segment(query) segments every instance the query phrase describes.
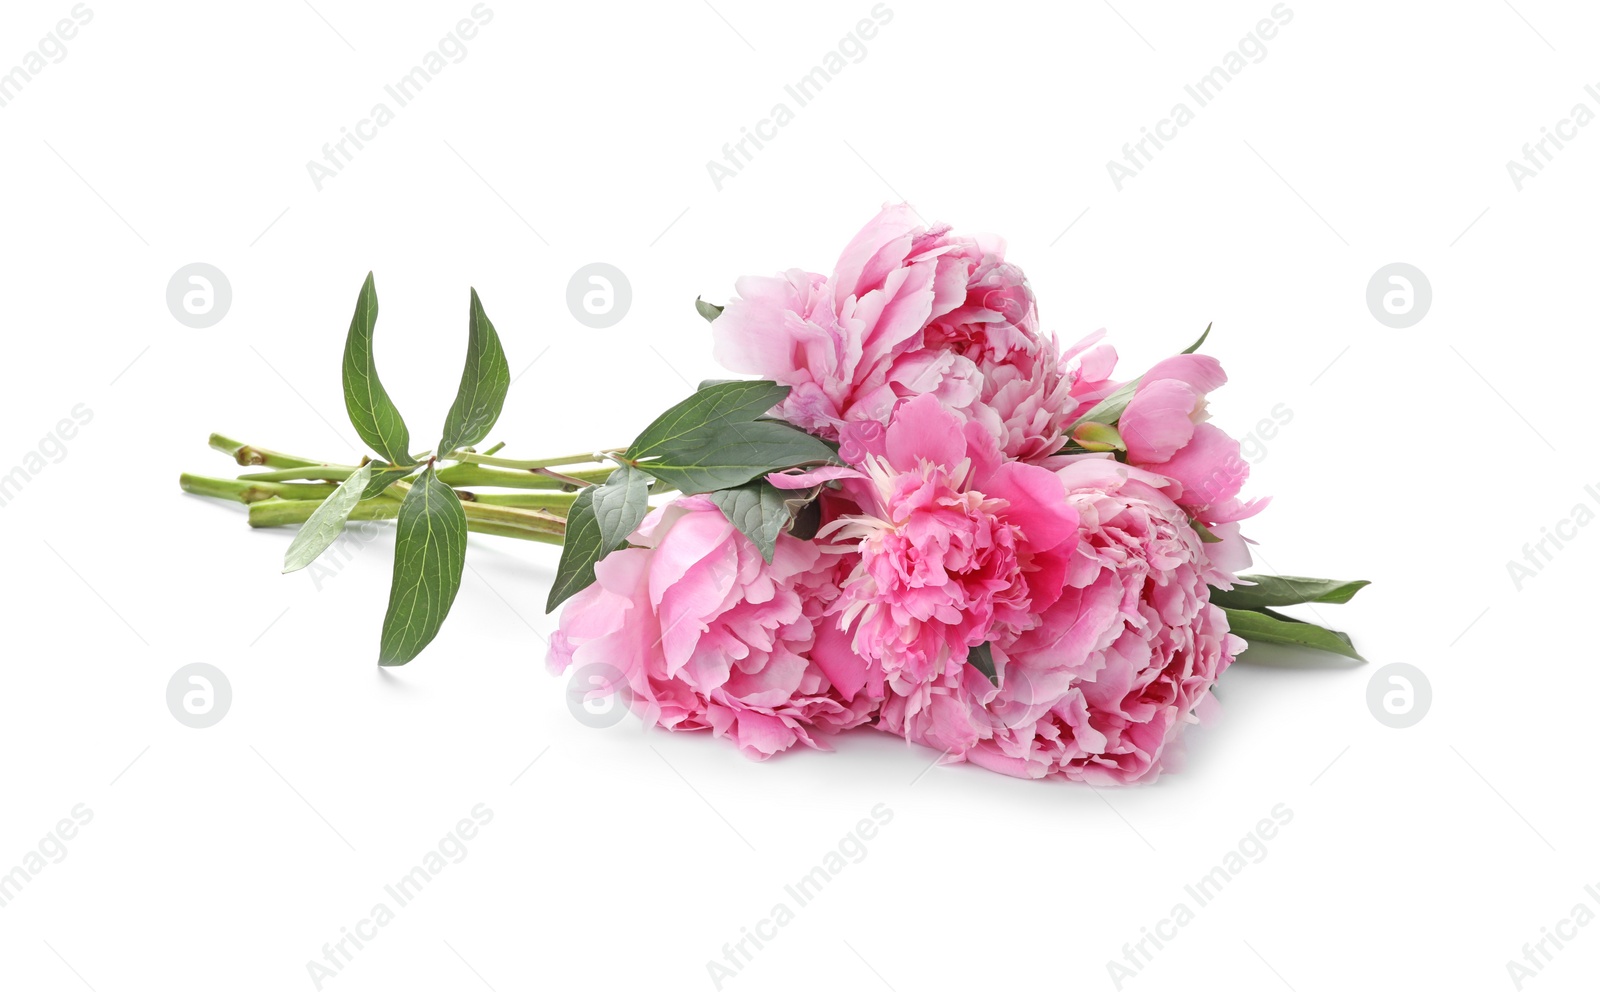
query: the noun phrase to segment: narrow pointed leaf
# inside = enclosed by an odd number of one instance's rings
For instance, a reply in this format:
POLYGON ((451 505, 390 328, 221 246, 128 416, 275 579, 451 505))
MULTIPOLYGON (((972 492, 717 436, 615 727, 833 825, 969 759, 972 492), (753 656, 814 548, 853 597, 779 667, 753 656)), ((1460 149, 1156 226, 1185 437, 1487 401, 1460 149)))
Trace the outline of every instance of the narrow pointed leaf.
POLYGON ((369 481, 372 465, 364 465, 348 476, 312 513, 297 533, 286 552, 283 571, 287 573, 306 567, 336 540, 369 481))
POLYGON ((1348 581, 1287 576, 1242 575, 1237 577, 1241 583, 1255 583, 1251 585, 1236 584, 1232 590, 1212 590, 1211 601, 1217 605, 1238 609, 1251 609, 1312 603, 1339 604, 1346 603, 1361 589, 1370 584, 1367 580, 1354 580, 1348 581))
POLYGON ((1348 635, 1269 611, 1231 609, 1224 607, 1223 611, 1227 617, 1231 631, 1252 644, 1269 643, 1314 649, 1333 653, 1361 661, 1366 661, 1355 649, 1348 635))
POLYGON ((658 454, 664 446, 692 432, 726 423, 749 422, 764 414, 787 397, 790 388, 767 380, 736 380, 708 385, 663 413, 638 436, 628 450, 627 459, 632 461, 658 454))
POLYGON ((410 464, 409 433, 403 419, 378 378, 373 355, 373 340, 378 307, 373 275, 369 273, 362 287, 347 337, 343 360, 343 388, 347 410, 352 424, 363 441, 394 465, 410 464))
POLYGON ((639 467, 663 483, 686 494, 702 493, 737 487, 769 472, 806 465, 839 464, 835 451, 824 442, 785 423, 774 421, 754 421, 704 425, 653 445, 650 460, 639 463, 639 467))
POLYGON ((389 601, 381 638, 380 665, 403 665, 417 656, 438 633, 460 587, 465 560, 467 524, 464 508, 454 490, 439 479, 430 465, 412 485, 401 504, 397 518, 395 557, 389 601))
POLYGON ((723 311, 725 307, 709 303, 697 297, 695 303, 697 312, 708 322, 714 321, 723 311))
POLYGON ((547 600, 546 613, 551 612, 563 602, 595 581, 594 565, 611 550, 602 543, 601 530, 593 505, 594 492, 597 486, 590 486, 579 492, 567 514, 567 526, 556 576, 547 600))
POLYGON ((441 457, 459 448, 476 444, 485 438, 499 417, 511 380, 508 364, 498 335, 483 308, 474 288, 471 292, 469 311, 469 342, 463 373, 455 400, 448 414, 438 452, 441 457))
POLYGON ((794 494, 776 488, 759 477, 739 487, 710 492, 709 497, 735 527, 756 545, 764 560, 769 564, 773 561, 777 538, 790 521, 794 494))
POLYGON ((599 526, 601 544, 607 554, 624 545, 648 513, 647 497, 652 478, 643 471, 628 465, 623 465, 615 470, 605 482, 595 487, 591 498, 593 511, 599 526))

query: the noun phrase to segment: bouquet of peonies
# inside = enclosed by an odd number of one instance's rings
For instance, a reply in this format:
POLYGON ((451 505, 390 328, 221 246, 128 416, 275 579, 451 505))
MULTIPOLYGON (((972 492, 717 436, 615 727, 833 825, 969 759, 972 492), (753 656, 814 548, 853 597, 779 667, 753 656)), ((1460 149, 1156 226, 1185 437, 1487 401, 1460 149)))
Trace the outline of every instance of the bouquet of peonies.
POLYGON ((309 461, 213 437, 242 464, 268 466, 234 481, 183 476, 186 490, 249 502, 252 525, 305 524, 289 549, 285 570, 311 565, 350 519, 397 519, 396 562, 379 661, 403 665, 436 635, 459 585, 468 529, 563 544, 547 610, 564 604, 548 661, 585 698, 615 694, 646 722, 672 730, 710 730, 757 759, 866 725, 1006 774, 1128 784, 1156 776, 1184 726, 1197 720, 1219 675, 1249 643, 1276 642, 1357 656, 1346 636, 1274 611, 1280 605, 1345 602, 1365 583, 1241 575, 1251 558, 1239 525, 1266 505, 1239 495, 1248 472, 1237 442, 1207 420, 1206 396, 1227 381, 1219 363, 1193 346, 1127 381, 1114 379, 1115 352, 1099 331, 1067 349, 1041 330, 1032 291, 999 240, 926 227, 903 205, 887 207, 846 246, 831 276, 799 270, 740 280, 726 308, 697 301, 723 366, 758 379, 710 382, 653 421, 628 447, 561 459, 517 461, 475 451, 496 421, 510 379, 497 333, 472 294, 467 367, 439 445, 419 457, 371 362, 377 298, 369 275, 345 345, 345 397, 354 427, 380 457, 351 466, 309 461))

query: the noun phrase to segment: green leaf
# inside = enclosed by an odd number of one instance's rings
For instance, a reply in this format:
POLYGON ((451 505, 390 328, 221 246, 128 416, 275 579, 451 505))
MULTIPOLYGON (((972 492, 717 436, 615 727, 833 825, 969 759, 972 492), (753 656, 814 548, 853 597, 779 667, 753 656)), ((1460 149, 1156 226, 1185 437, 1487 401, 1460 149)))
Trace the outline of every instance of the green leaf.
POLYGON ((373 338, 378 309, 373 275, 369 272, 361 290, 347 337, 343 361, 343 386, 347 411, 353 425, 363 441, 390 462, 397 465, 410 463, 409 434, 403 419, 378 378, 373 357, 373 338))
POLYGON ((371 499, 383 494, 391 485, 415 471, 416 466, 392 467, 380 462, 369 463, 372 470, 370 479, 360 496, 361 500, 371 499))
POLYGON ((697 297, 695 303, 697 312, 708 322, 714 321, 724 311, 725 307, 706 302, 697 297))
POLYGON ((364 465, 351 474, 312 512, 295 536, 285 554, 283 573, 288 573, 304 568, 312 562, 336 540, 369 481, 372 465, 364 465))
POLYGON ((1360 661, 1365 661, 1355 649, 1349 637, 1342 633, 1266 610, 1247 610, 1223 608, 1232 632, 1252 644, 1269 643, 1309 648, 1334 653, 1360 661))
POLYGON ((624 465, 615 470, 605 482, 593 488, 591 499, 593 512, 599 524, 601 546, 605 549, 601 557, 624 545, 648 513, 647 497, 652 480, 649 475, 632 466, 624 465))
POLYGON ((467 524, 464 508, 453 489, 438 479, 431 465, 419 476, 402 501, 397 518, 395 558, 389 601, 381 636, 380 665, 403 665, 417 656, 438 633, 460 587, 465 560, 467 524))
MULTIPOLYGON (((1141 376, 1124 383, 1111 394, 1093 407, 1073 423, 1072 429, 1091 421, 1114 426, 1132 398, 1142 377, 1141 376)), ((1212 325, 1209 324, 1200 337, 1180 354, 1193 354, 1208 337, 1212 325)))
POLYGON ((636 438, 626 453, 627 460, 634 461, 661 453, 664 446, 696 430, 725 423, 751 421, 764 414, 788 396, 789 388, 767 380, 736 380, 708 385, 663 413, 636 438))
POLYGON ((1201 347, 1208 337, 1213 325, 1209 322, 1201 336, 1190 346, 1182 351, 1181 354, 1190 354, 1196 352, 1201 347))
POLYGON ((1197 519, 1191 518, 1188 522, 1190 527, 1196 532, 1202 542, 1209 544, 1221 543, 1222 539, 1216 536, 1207 526, 1197 519))
POLYGON ((806 499, 794 500, 795 493, 778 489, 763 479, 755 479, 743 485, 710 493, 709 497, 735 527, 756 545, 764 560, 769 564, 773 561, 777 537, 789 522, 795 504, 805 505, 806 499))
POLYGON ((485 438, 500 415, 511 380, 508 364, 498 335, 484 310, 474 288, 470 294, 469 315, 469 343, 464 367, 456 398, 448 414, 438 452, 441 457, 459 448, 476 444, 485 438))
POLYGON ((546 613, 550 612, 563 602, 595 581, 594 565, 613 549, 605 547, 602 541, 601 530, 593 505, 593 497, 597 486, 590 486, 580 491, 568 512, 566 530, 556 576, 547 600, 546 613))
POLYGON ((686 494, 702 493, 737 487, 769 472, 806 465, 839 464, 834 450, 822 441, 787 424, 775 421, 754 421, 702 425, 651 446, 651 460, 640 462, 639 467, 665 484, 686 494))
POLYGON ((978 670, 990 680, 992 684, 998 687, 999 682, 989 643, 985 643, 973 648, 970 648, 966 659, 968 663, 978 670))
POLYGON ((1254 585, 1237 585, 1229 591, 1213 589, 1210 600, 1218 605, 1238 609, 1254 609, 1263 607, 1286 606, 1309 603, 1341 604, 1347 602, 1361 589, 1370 584, 1366 579, 1349 581, 1286 576, 1240 575, 1238 581, 1254 583, 1254 585))

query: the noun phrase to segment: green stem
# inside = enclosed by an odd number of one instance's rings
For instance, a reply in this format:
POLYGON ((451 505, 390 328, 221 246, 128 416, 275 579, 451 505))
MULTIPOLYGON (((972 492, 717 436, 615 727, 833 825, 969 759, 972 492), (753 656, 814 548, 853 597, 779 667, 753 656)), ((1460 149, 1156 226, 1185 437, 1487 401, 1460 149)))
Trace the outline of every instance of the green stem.
MULTIPOLYGON (((603 453, 588 453, 557 458, 532 460, 519 460, 494 457, 489 454, 481 454, 465 451, 455 451, 443 457, 465 463, 491 466, 514 469, 531 470, 583 464, 595 464, 602 460, 595 456, 603 453)), ((617 452, 622 449, 609 449, 617 452)))
POLYGON ((320 502, 332 493, 336 487, 331 485, 291 484, 246 479, 234 480, 209 477, 185 473, 180 476, 180 487, 183 491, 198 495, 250 504, 274 498, 320 502))
POLYGON ((251 446, 219 434, 213 433, 209 439, 210 447, 228 454, 240 465, 263 465, 274 468, 292 468, 319 464, 316 462, 291 455, 251 446))
MULTIPOLYGON (((562 543, 562 522, 558 519, 549 520, 501 507, 479 507, 472 503, 464 503, 469 531, 557 545, 562 543)), ((270 499, 249 506, 249 524, 253 527, 289 526, 303 524, 317 508, 317 501, 270 499)), ((380 498, 359 502, 350 514, 349 520, 391 520, 399 514, 400 501, 380 498)))

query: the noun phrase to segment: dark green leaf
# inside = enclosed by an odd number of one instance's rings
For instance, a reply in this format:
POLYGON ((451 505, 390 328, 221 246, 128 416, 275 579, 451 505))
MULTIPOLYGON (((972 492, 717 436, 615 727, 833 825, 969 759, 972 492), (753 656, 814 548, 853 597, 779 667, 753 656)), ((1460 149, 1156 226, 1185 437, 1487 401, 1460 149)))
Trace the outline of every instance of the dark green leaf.
POLYGON ((1197 534, 1202 542, 1208 544, 1221 543, 1221 538, 1217 537, 1210 529, 1199 520, 1191 518, 1189 521, 1189 525, 1197 534))
MULTIPOLYGON (((1132 398, 1142 377, 1141 376, 1124 383, 1110 395, 1098 403, 1073 423, 1072 428, 1091 421, 1114 426, 1132 398)), ((1209 336, 1211 325, 1209 324, 1201 336, 1190 346, 1182 351, 1181 354, 1194 353, 1209 336)))
POLYGON ((725 307, 706 302, 697 297, 695 303, 697 311, 707 322, 714 321, 724 311, 725 307))
POLYGON ((372 465, 364 465, 349 475, 310 515, 295 536, 286 552, 283 571, 287 573, 306 567, 334 542, 342 531, 351 512, 359 501, 371 475, 372 465))
POLYGON ((1239 609, 1254 609, 1262 607, 1287 606, 1308 603, 1342 604, 1347 602, 1362 588, 1370 584, 1367 580, 1348 581, 1285 576, 1242 575, 1238 577, 1240 583, 1250 582, 1255 585, 1236 585, 1230 591, 1212 590, 1211 601, 1221 606, 1239 609))
POLYGON ((485 438, 500 415, 511 380, 508 364, 498 335, 484 310, 474 288, 470 294, 469 315, 469 343, 463 372, 456 398, 448 414, 438 452, 441 457, 459 448, 476 444, 485 438))
POLYGON ((550 612, 567 599, 595 581, 594 565, 613 549, 605 547, 602 542, 601 529, 593 507, 593 497, 596 486, 590 486, 580 491, 567 514, 566 530, 555 580, 547 599, 546 612, 550 612))
POLYGON ((767 380, 735 380, 707 386, 663 413, 637 437, 626 453, 627 460, 634 461, 661 453, 664 446, 694 431, 726 423, 751 421, 764 414, 788 396, 789 388, 767 380))
POLYGON ((804 505, 804 500, 797 501, 792 498, 797 494, 778 489, 763 479, 756 479, 738 487, 712 492, 708 495, 732 524, 755 543, 763 558, 769 564, 773 561, 777 537, 790 520, 792 503, 804 505))
POLYGON ((398 510, 394 566, 389 601, 381 638, 380 665, 403 665, 417 656, 437 634, 459 589, 465 562, 467 523, 464 509, 454 490, 438 479, 431 465, 413 483, 398 510))
POLYGON ((991 681, 992 685, 999 686, 999 680, 989 644, 985 643, 970 649, 967 656, 967 663, 971 665, 991 681))
POLYGON ((382 456, 397 465, 410 463, 409 434, 403 419, 378 378, 373 357, 373 339, 378 307, 373 275, 369 272, 361 290, 347 337, 343 360, 343 388, 348 415, 360 438, 382 456))
POLYGON ((652 458, 638 466, 667 485, 688 494, 734 488, 769 472, 806 465, 839 464, 834 450, 822 441, 787 424, 774 421, 752 421, 705 425, 679 434, 652 447, 652 458))
POLYGON ((605 482, 593 488, 591 499, 593 512, 599 524, 601 545, 605 554, 623 546, 648 513, 647 497, 652 478, 643 471, 628 465, 623 465, 615 470, 605 482))
POLYGON ((1245 610, 1224 608, 1231 631, 1251 643, 1269 643, 1309 648, 1338 654, 1360 661, 1366 661, 1357 653, 1348 635, 1270 611, 1245 610))

